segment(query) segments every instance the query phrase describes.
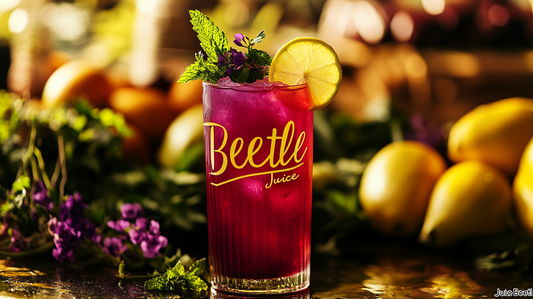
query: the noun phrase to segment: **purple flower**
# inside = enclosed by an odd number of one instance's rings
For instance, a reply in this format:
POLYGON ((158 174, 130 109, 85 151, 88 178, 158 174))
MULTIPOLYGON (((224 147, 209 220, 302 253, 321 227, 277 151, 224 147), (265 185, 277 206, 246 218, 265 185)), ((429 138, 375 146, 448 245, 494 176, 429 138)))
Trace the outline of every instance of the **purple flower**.
POLYGON ((33 199, 36 204, 38 204, 44 208, 48 212, 49 212, 53 209, 53 204, 49 198, 48 198, 46 186, 45 186, 44 182, 40 181, 34 183, 34 188, 33 199))
POLYGON ((149 234, 158 235, 160 234, 160 226, 158 222, 154 220, 151 220, 150 224, 150 228, 148 232, 149 234))
POLYGON ((137 203, 129 204, 131 203, 126 203, 121 206, 122 219, 129 221, 132 221, 139 217, 143 217, 144 213, 141 205, 137 203))
POLYGON ((85 216, 85 212, 87 205, 83 203, 80 195, 75 191, 74 195, 70 195, 67 200, 64 204, 60 205, 59 214, 59 220, 67 223, 71 227, 89 239, 92 239, 95 233, 95 227, 85 216))
POLYGON ((132 243, 136 245, 139 244, 145 239, 147 226, 147 219, 145 218, 140 218, 136 219, 136 223, 133 225, 131 230, 129 230, 128 234, 132 243))
POLYGON ((116 237, 112 237, 114 238, 106 238, 104 241, 104 249, 107 254, 113 256, 113 257, 117 257, 127 249, 127 245, 123 244, 121 239, 116 237))
POLYGON ((232 61, 235 66, 240 67, 244 62, 245 58, 245 54, 241 52, 237 52, 237 51, 232 49, 232 61))
POLYGON ((141 242, 141 248, 143 252, 143 256, 147 258, 152 258, 159 255, 159 250, 167 246, 168 241, 166 237, 159 235, 155 235, 147 234, 145 239, 141 242))
POLYGON ((107 225, 112 229, 113 229, 119 232, 124 232, 127 227, 128 229, 131 225, 131 223, 125 220, 119 220, 115 221, 108 221, 107 225))
POLYGON ((247 37, 240 33, 238 33, 234 35, 235 39, 234 42, 237 46, 246 47, 246 41, 244 40, 245 38, 248 39, 247 37))
POLYGON ((11 238, 10 239, 11 243, 9 247, 9 251, 12 252, 19 252, 23 250, 27 245, 28 243, 28 239, 24 238, 23 236, 17 229, 11 228, 10 231, 11 238))
POLYGON ((77 231, 71 227, 65 222, 58 221, 57 218, 52 218, 48 223, 50 232, 54 239, 55 247, 52 252, 55 259, 62 262, 65 261, 73 261, 74 257, 74 250, 79 242, 81 235, 80 231, 77 231))
POLYGON ((217 65, 219 66, 223 66, 226 65, 226 57, 224 55, 218 54, 217 53, 218 61, 217 65))

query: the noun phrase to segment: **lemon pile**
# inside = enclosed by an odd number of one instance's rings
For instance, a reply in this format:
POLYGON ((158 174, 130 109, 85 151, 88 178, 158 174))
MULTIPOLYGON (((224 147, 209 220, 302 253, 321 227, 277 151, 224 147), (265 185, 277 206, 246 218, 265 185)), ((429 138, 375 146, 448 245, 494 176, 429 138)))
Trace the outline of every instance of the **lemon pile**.
POLYGON ((447 154, 453 166, 446 168, 443 157, 433 149, 415 141, 399 141, 386 146, 373 157, 363 173, 359 191, 361 205, 378 231, 391 236, 417 236, 420 241, 440 247, 454 246, 457 242, 473 237, 488 236, 509 233, 516 225, 533 235, 533 99, 521 98, 510 98, 479 106, 463 116, 452 127, 448 135, 447 154))

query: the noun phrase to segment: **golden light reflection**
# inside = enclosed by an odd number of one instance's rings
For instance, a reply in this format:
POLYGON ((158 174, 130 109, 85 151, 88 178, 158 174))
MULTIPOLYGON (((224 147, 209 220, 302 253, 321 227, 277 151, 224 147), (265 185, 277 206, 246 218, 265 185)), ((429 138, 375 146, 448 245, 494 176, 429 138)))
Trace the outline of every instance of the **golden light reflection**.
POLYGON ((9 30, 13 33, 18 33, 22 32, 27 25, 29 17, 28 14, 27 10, 20 8, 16 8, 18 9, 13 10, 9 18, 8 23, 9 30))
POLYGON ((437 15, 441 14, 444 10, 445 6, 445 0, 422 0, 422 5, 425 11, 428 13, 432 15, 437 15))
POLYGON ((385 23, 382 16, 376 9, 373 5, 368 2, 364 1, 358 1, 353 3, 353 12, 352 19, 356 29, 358 33, 364 41, 373 44, 380 42, 383 37, 385 30, 385 23))
POLYGON ((432 287, 428 288, 422 288, 421 290, 426 293, 432 294, 438 298, 470 298, 477 294, 483 288, 472 280, 466 272, 459 272, 454 274, 447 273, 431 278, 430 281, 432 283, 432 287))
POLYGON ((423 58, 417 53, 410 53, 405 60, 404 65, 407 77, 411 80, 415 82, 419 82, 424 81, 427 76, 427 65, 423 58))
POLYGON ((0 1, 0 14, 2 14, 4 12, 10 11, 18 6, 21 0, 4 0, 0 1))
POLYGON ((149 0, 136 0, 135 3, 137 9, 140 13, 149 15, 155 12, 157 1, 149 0))
POLYGON ((411 37, 413 33, 414 27, 414 23, 412 17, 408 13, 403 11, 398 11, 394 16, 391 21, 390 28, 391 26, 391 31, 393 35, 398 41, 403 42, 408 41, 411 37))
POLYGON ((473 54, 465 52, 453 51, 446 51, 448 52, 438 53, 434 52, 426 54, 432 57, 427 61, 433 61, 428 66, 432 73, 455 77, 474 77, 480 74, 481 68, 481 64, 478 58, 473 54))

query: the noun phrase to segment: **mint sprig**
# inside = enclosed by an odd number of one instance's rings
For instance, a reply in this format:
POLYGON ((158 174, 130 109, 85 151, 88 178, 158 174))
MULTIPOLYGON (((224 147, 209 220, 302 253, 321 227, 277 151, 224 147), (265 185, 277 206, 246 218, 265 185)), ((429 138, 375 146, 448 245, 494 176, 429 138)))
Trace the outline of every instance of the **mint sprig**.
POLYGON ((222 78, 228 76, 233 82, 242 83, 252 83, 258 80, 262 80, 268 73, 268 68, 272 60, 269 54, 263 51, 251 48, 256 44, 262 41, 266 36, 263 30, 252 40, 247 37, 239 33, 235 35, 234 43, 238 46, 247 48, 247 53, 239 52, 229 46, 228 40, 224 32, 219 29, 209 18, 197 10, 189 11, 191 17, 191 21, 193 28, 196 32, 202 48, 205 53, 200 52, 195 55, 196 61, 186 69, 179 79, 177 83, 184 83, 200 79, 205 82, 216 83, 222 78))
POLYGON ((144 287, 145 289, 153 291, 168 291, 186 296, 190 298, 204 298, 207 294, 208 286, 201 277, 206 269, 207 265, 207 261, 205 259, 201 259, 192 264, 187 272, 184 267, 179 261, 172 269, 168 269, 163 275, 153 278, 145 282, 144 287))

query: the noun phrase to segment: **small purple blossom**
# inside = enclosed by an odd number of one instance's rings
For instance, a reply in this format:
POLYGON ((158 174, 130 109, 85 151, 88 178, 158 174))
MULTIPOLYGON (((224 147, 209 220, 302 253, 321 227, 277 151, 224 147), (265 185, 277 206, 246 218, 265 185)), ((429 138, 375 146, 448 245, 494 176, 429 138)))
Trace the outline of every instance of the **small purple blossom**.
POLYGON ((155 235, 147 234, 145 239, 142 241, 140 245, 143 252, 143 256, 147 258, 151 258, 155 257, 159 255, 159 250, 167 246, 168 242, 167 238, 163 236, 159 235, 155 235))
POLYGON ((247 37, 240 33, 236 33, 234 37, 235 37, 234 43, 238 46, 243 47, 247 47, 247 41, 246 43, 245 38, 249 40, 248 37, 247 37))
POLYGON ((146 234, 147 226, 147 219, 145 218, 137 218, 136 221, 131 230, 129 230, 128 234, 132 243, 136 245, 141 243, 144 239, 146 234))
POLYGON ((125 251, 126 251, 127 247, 122 241, 120 238, 114 237, 112 238, 108 238, 104 239, 104 249, 107 254, 112 256, 115 257, 119 257, 119 255, 125 251))
POLYGON ((73 261, 74 257, 74 251, 78 244, 81 236, 81 232, 77 231, 71 227, 65 222, 58 221, 58 219, 54 217, 48 222, 49 230, 52 235, 54 239, 55 247, 52 252, 53 256, 57 260, 61 262, 66 261, 73 261))
POLYGON ((112 221, 108 221, 107 226, 114 230, 118 231, 119 232, 123 232, 132 225, 131 224, 131 223, 125 220, 121 219, 122 220, 112 221))
POLYGON ((81 197, 78 193, 74 193, 74 195, 70 195, 65 203, 61 204, 59 208, 59 218, 52 218, 48 223, 49 232, 54 237, 55 248, 52 253, 55 258, 59 261, 73 261, 74 257, 74 252, 84 238, 90 241, 99 243, 98 235, 96 231, 96 227, 86 218, 85 213, 87 205, 82 202, 81 197))
POLYGON ((9 230, 11 237, 10 239, 11 243, 9 247, 9 251, 12 252, 19 252, 23 250, 27 245, 28 243, 28 239, 24 238, 23 236, 17 229, 11 228, 9 230))
POLYGON ((245 60, 245 54, 241 52, 237 52, 236 50, 232 49, 231 48, 232 56, 232 61, 234 65, 238 67, 242 66, 245 60))
POLYGON ((121 207, 121 212, 123 220, 132 221, 139 217, 144 217, 144 212, 141 205, 138 203, 134 203, 132 204, 128 203, 124 203, 121 207))
POLYGON ((137 203, 132 204, 126 203, 121 206, 121 210, 123 219, 115 221, 108 221, 108 227, 120 233, 118 238, 111 239, 107 238, 104 242, 104 250, 111 255, 117 257, 128 248, 122 243, 129 240, 134 245, 139 245, 143 253, 143 257, 150 258, 160 255, 159 251, 163 248, 167 246, 168 242, 167 238, 161 235, 159 223, 154 220, 148 221, 144 216, 144 212, 141 205, 137 203))
POLYGON ((40 181, 34 183, 34 188, 33 199, 36 204, 38 204, 44 208, 47 212, 51 211, 53 207, 53 203, 51 201, 48 197, 47 193, 47 189, 44 183, 45 182, 40 181))

